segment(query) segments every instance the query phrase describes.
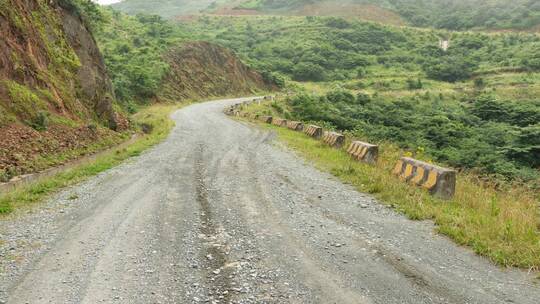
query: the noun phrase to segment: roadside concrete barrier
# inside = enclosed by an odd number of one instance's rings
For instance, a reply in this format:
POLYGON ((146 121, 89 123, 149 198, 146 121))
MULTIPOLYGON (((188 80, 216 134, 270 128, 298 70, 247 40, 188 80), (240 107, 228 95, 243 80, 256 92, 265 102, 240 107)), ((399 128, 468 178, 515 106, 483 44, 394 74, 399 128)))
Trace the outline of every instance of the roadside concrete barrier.
POLYGON ((273 120, 274 119, 270 116, 261 116, 260 115, 259 120, 265 123, 271 124, 273 120))
POLYGON ((323 136, 323 141, 329 145, 336 148, 340 148, 343 146, 345 139, 344 135, 334 132, 325 132, 323 136))
POLYGON ((313 125, 309 125, 308 127, 304 129, 304 133, 309 136, 317 139, 321 138, 323 135, 323 128, 318 126, 313 125))
POLYGON ((372 164, 376 163, 378 159, 378 155, 379 147, 376 145, 371 144, 359 141, 353 141, 348 148, 347 153, 351 155, 354 159, 368 163, 372 164))
POLYGON ((302 122, 294 121, 288 121, 287 123, 287 127, 292 130, 297 131, 303 131, 304 127, 303 123, 302 122))
POLYGON ((238 116, 240 112, 235 108, 230 109, 227 113, 228 115, 233 116, 238 116))
POLYGON ((456 171, 451 169, 441 167, 407 157, 404 157, 399 160, 394 169, 393 173, 398 176, 403 180, 422 187, 430 192, 434 196, 444 199, 450 199, 455 195, 456 177, 456 171))
POLYGON ((279 118, 273 118, 272 123, 272 124, 277 126, 286 127, 287 125, 287 120, 279 118))

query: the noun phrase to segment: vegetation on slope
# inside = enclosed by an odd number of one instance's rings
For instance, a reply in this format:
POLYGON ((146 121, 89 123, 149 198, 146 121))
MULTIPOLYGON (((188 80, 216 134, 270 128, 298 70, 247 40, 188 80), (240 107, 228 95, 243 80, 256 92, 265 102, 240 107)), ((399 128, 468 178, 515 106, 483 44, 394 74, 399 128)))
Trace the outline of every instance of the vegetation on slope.
POLYGON ((26 1, 0 0, 0 22, 3 31, 0 43, 0 135, 0 183, 17 175, 31 173, 113 144, 123 139, 124 135, 114 131, 121 131, 127 129, 127 122, 118 110, 115 104, 113 91, 103 61, 88 25, 83 19, 84 9, 83 0, 62 0, 52 1, 34 0, 26 1))
POLYGON ((380 96, 372 96, 361 93, 355 95, 344 89, 336 89, 322 96, 303 94, 290 98, 287 103, 290 111, 286 116, 301 120, 327 122, 341 130, 348 130, 360 137, 367 138, 372 142, 391 141, 415 153, 425 153, 437 160, 454 167, 475 169, 481 173, 534 182, 538 182, 540 178, 538 170, 540 166, 540 101, 523 101, 517 102, 499 99, 491 94, 482 95, 471 101, 465 101, 420 95, 393 100, 380 96))
POLYGON ((312 121, 322 121, 338 129, 352 131, 373 141, 391 141, 413 152, 422 151, 439 161, 455 167, 473 169, 485 175, 494 175, 500 178, 519 179, 533 183, 539 180, 540 152, 538 139, 540 118, 540 76, 536 62, 540 48, 540 38, 534 35, 514 34, 489 35, 477 33, 452 33, 450 47, 446 52, 439 47, 439 39, 449 33, 443 32, 397 28, 334 18, 308 17, 266 17, 232 18, 202 17, 198 21, 185 23, 186 29, 236 50, 253 66, 260 70, 276 71, 301 83, 299 87, 307 87, 302 94, 289 99, 283 114, 291 118, 312 121), (320 84, 306 85, 305 81, 314 81, 320 84))
POLYGON ((214 0, 195 1, 189 0, 160 0, 151 2, 139 0, 127 0, 114 5, 115 8, 130 14, 145 13, 156 14, 166 18, 196 14, 201 11, 219 14, 241 15, 248 13, 252 14, 324 16, 347 16, 394 25, 403 24, 403 19, 410 25, 420 27, 428 27, 453 30, 480 29, 533 29, 540 24, 540 5, 538 1, 532 0, 518 0, 514 1, 500 0, 481 0, 477 1, 461 0, 214 0))
MULTIPOLYGON (((316 4, 329 3, 334 6, 344 6, 356 4, 373 4, 396 12, 413 26, 440 28, 454 30, 460 30, 476 28, 487 29, 504 29, 508 28, 521 29, 528 29, 540 24, 540 2, 533 0, 519 0, 515 1, 497 0, 482 0, 478 1, 462 0, 345 0, 338 1, 331 0, 247 0, 238 7, 270 12, 287 12, 316 4)), ((345 7, 343 15, 347 14, 345 7)))
POLYGON ((132 117, 132 120, 135 125, 144 125, 148 133, 138 137, 134 143, 125 148, 115 149, 101 156, 94 161, 82 164, 53 176, 44 178, 34 183, 20 187, 15 190, 0 195, 0 214, 5 214, 10 213, 16 208, 24 207, 37 202, 57 191, 62 188, 79 183, 91 177, 118 165, 123 161, 128 158, 136 156, 145 150, 165 139, 175 124, 169 117, 172 111, 179 108, 182 104, 164 105, 157 104, 144 108, 132 117))
POLYGON ((190 32, 156 15, 141 15, 131 16, 109 9, 101 9, 104 19, 97 32, 98 42, 104 54, 105 60, 114 85, 116 96, 127 109, 134 113, 138 104, 143 104, 155 98, 176 101, 201 97, 248 94, 258 90, 265 90, 272 79, 265 78, 264 82, 258 81, 258 74, 244 66, 230 50, 208 44, 193 44, 194 37, 190 32), (191 47, 197 46, 195 52, 184 52, 191 47))
POLYGON ((540 56, 540 37, 533 35, 512 34, 500 35, 490 35, 478 33, 449 33, 441 31, 431 31, 392 27, 331 17, 258 17, 238 18, 216 17, 202 17, 193 22, 185 22, 186 31, 199 34, 201 39, 207 39, 217 42, 234 50, 245 57, 248 62, 257 69, 277 71, 287 75, 298 81, 317 81, 342 80, 361 77, 372 68, 407 72, 413 74, 426 74, 431 78, 448 81, 456 81, 469 78, 474 72, 490 70, 495 68, 538 69, 536 62, 540 56), (450 39, 450 47, 446 52, 439 47, 440 39, 450 39))
POLYGON ((158 16, 142 15, 130 16, 108 9, 102 9, 104 20, 96 34, 98 42, 103 53, 108 70, 112 80, 116 96, 124 106, 131 110, 138 104, 147 102, 155 96, 169 68, 162 56, 171 46, 182 41, 185 36, 183 32, 158 16))

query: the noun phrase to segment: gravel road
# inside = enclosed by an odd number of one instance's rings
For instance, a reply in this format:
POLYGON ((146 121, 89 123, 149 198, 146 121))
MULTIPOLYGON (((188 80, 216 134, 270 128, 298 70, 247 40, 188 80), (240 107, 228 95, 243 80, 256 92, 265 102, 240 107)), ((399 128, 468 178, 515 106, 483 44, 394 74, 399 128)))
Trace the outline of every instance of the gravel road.
POLYGON ((272 133, 231 119, 222 114, 223 107, 242 100, 224 100, 193 105, 178 111, 172 116, 178 124, 167 140, 142 155, 77 186, 67 189, 45 203, 19 212, 0 222, 0 299, 5 303, 292 303, 460 303, 540 303, 540 283, 524 271, 501 269, 441 236, 435 235, 432 223, 411 221, 383 206, 370 196, 357 192, 328 174, 320 172, 274 141, 272 133))

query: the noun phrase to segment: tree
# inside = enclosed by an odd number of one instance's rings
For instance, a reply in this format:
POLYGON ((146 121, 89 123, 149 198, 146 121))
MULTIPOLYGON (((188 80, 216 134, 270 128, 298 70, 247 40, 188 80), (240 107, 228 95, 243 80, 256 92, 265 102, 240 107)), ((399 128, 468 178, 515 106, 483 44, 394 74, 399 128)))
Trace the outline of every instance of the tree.
POLYGON ((507 154, 512 158, 529 166, 533 168, 540 168, 540 123, 535 124, 521 129, 516 141, 512 146, 507 148, 507 154))
POLYGON ((353 94, 346 90, 341 89, 337 89, 327 93, 326 97, 329 102, 335 103, 342 102, 351 104, 354 103, 356 98, 353 94))
POLYGON ((502 121, 506 120, 505 117, 509 117, 509 113, 508 108, 505 103, 500 101, 496 99, 491 96, 486 95, 478 98, 474 103, 471 109, 472 114, 473 114, 485 121, 502 121))

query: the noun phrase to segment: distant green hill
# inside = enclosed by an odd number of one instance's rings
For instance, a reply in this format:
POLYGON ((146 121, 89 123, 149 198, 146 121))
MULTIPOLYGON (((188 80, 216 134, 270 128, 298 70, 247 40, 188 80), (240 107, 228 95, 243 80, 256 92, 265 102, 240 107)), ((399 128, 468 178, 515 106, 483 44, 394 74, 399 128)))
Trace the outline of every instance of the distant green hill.
POLYGON ((146 13, 158 14, 166 18, 195 14, 201 11, 232 15, 249 13, 256 14, 295 15, 319 15, 356 16, 361 19, 391 24, 407 24, 420 27, 430 27, 454 30, 479 29, 540 29, 540 0, 478 0, 474 1, 466 0, 161 0, 151 1, 139 0, 127 0, 112 7, 131 14, 146 13))
MULTIPOLYGON (((532 28, 540 24, 540 1, 536 0, 478 0, 474 1, 468 0, 345 0, 339 1, 333 0, 248 0, 238 7, 263 11, 281 11, 300 10, 307 6, 320 6, 325 3, 332 3, 337 6, 360 4, 372 4, 388 9, 397 13, 412 25, 424 27, 431 27, 458 30, 477 28, 486 28, 495 29, 512 28, 523 29, 532 28)), ((343 11, 347 12, 345 6, 343 11)))
POLYGON ((134 14, 143 13, 160 15, 165 18, 171 18, 177 16, 190 15, 199 13, 199 11, 205 9, 215 1, 213 0, 156 0, 152 1, 142 0, 128 0, 112 5, 113 8, 129 14, 134 14))

